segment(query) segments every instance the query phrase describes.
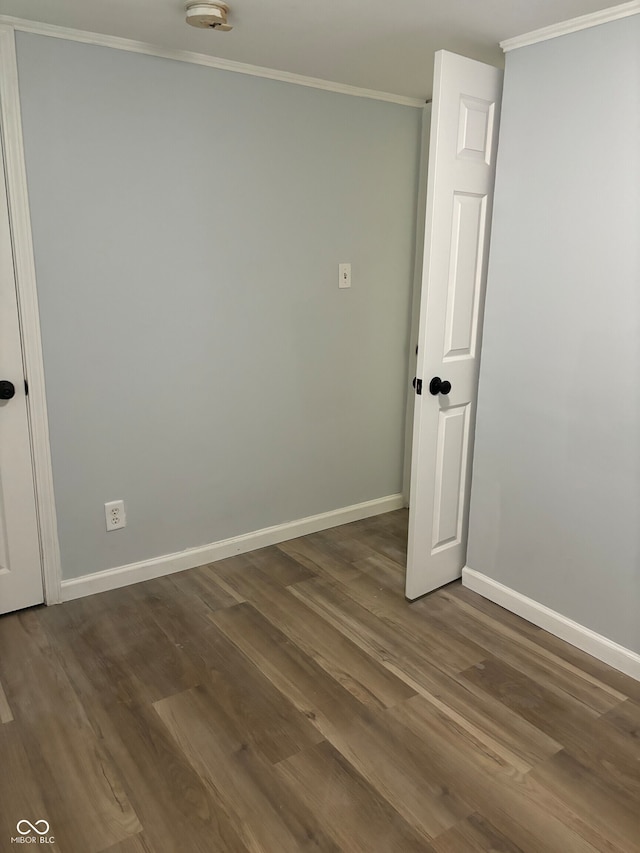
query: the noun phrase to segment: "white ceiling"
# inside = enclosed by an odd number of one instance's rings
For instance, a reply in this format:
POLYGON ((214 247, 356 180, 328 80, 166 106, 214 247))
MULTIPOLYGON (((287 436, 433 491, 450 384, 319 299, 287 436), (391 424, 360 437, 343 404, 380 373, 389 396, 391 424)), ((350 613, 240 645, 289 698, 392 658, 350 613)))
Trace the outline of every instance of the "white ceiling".
POLYGON ((184 23, 184 3, 179 0, 0 0, 0 14, 133 39, 168 48, 187 50, 352 85, 414 97, 431 96, 433 53, 441 47, 494 64, 502 64, 501 40, 571 18, 617 5, 620 0, 229 0, 229 20, 235 28, 229 33, 193 29, 184 23))

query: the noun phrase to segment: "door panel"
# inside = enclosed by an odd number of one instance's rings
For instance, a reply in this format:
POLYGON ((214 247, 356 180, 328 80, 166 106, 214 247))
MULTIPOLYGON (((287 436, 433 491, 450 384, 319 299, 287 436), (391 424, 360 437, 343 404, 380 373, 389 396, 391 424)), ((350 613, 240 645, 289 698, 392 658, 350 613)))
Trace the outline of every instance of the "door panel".
POLYGON ((437 464, 436 473, 432 553, 460 543, 463 512, 463 501, 465 486, 465 453, 468 437, 468 405, 442 409, 439 413, 438 435, 436 452, 437 464))
POLYGON ((0 401, 0 614, 43 602, 43 590, 33 474, 17 302, 4 171, 0 161, 0 380, 9 380, 15 387, 15 397, 0 401))
POLYGON ((491 165, 494 148, 493 143, 494 138, 496 101, 489 99, 489 100, 467 96, 460 94, 460 111, 458 123, 458 140, 457 155, 459 159, 468 159, 483 162, 487 165, 491 165))
POLYGON ((443 357, 445 361, 455 358, 474 357, 478 322, 479 299, 481 290, 483 255, 479 237, 484 231, 486 216, 486 196, 455 192, 453 198, 453 220, 445 328, 445 343, 443 357))
POLYGON ((406 589, 407 598, 413 599, 460 576, 465 561, 472 452, 482 322, 502 80, 501 70, 441 50, 436 56, 427 188, 424 255, 419 330, 418 375, 423 393, 415 398, 406 589), (449 393, 430 394, 429 384, 435 375, 452 383, 449 393))

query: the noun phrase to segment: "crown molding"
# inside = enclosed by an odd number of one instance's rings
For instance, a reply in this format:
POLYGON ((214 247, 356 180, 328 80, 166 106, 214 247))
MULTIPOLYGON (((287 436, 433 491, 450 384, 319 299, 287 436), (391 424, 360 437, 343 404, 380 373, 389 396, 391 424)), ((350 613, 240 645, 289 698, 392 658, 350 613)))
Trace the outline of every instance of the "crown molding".
POLYGON ((626 3, 536 30, 500 42, 500 46, 505 53, 515 49, 551 39, 627 17, 640 13, 640 0, 632 0, 626 3))
POLYGON ((412 107, 424 107, 424 99, 418 99, 395 94, 362 88, 298 74, 224 59, 205 54, 168 48, 125 38, 75 29, 8 16, 0 15, 0 25, 5 25, 17 31, 25 32, 153 56, 215 68, 221 70, 313 88, 351 96, 372 99, 412 107))

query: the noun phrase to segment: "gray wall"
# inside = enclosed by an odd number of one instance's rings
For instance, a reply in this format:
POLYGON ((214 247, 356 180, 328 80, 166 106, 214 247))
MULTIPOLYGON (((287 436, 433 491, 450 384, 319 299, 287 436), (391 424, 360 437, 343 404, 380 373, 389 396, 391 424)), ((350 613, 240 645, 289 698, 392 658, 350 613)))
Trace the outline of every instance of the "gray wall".
POLYGON ((507 59, 479 397, 468 556, 467 565, 640 653, 640 17, 635 16, 515 51, 507 59))
POLYGON ((56 498, 64 577, 68 578, 198 545, 401 491, 405 400, 421 110, 46 37, 18 34, 19 77, 42 328, 56 498), (128 528, 106 534, 103 502, 121 498, 127 503, 128 528), (353 289, 337 290, 339 262, 353 263, 353 289))

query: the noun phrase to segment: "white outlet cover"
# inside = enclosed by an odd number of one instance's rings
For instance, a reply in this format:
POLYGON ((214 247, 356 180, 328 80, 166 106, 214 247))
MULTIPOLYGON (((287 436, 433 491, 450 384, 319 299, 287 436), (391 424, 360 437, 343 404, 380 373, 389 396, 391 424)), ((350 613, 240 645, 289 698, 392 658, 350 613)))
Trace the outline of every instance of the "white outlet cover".
POLYGON ((116 501, 108 502, 104 504, 105 514, 106 528, 108 532, 126 527, 126 514, 123 500, 118 500, 116 501))

